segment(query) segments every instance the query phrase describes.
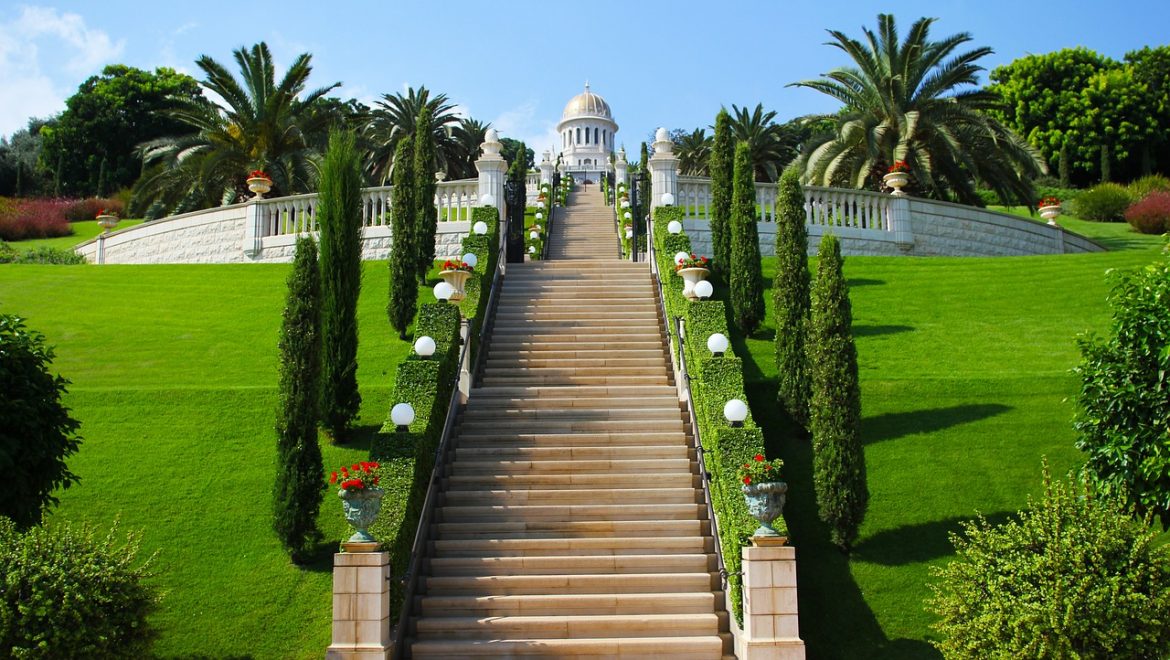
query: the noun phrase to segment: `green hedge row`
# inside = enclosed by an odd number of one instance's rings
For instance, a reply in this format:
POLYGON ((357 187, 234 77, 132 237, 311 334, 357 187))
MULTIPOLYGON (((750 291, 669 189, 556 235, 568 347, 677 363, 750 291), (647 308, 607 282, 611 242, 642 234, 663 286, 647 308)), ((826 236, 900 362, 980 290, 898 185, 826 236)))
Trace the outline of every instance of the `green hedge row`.
MULTIPOLYGON (((462 244, 463 253, 476 253, 478 263, 466 285, 467 297, 457 305, 439 303, 421 304, 415 323, 415 336, 430 335, 436 342, 435 355, 425 361, 412 353, 397 366, 393 403, 408 402, 415 409, 415 419, 407 432, 399 433, 389 419, 375 438, 371 451, 371 459, 380 463, 379 474, 381 487, 386 491, 381 512, 370 531, 391 554, 391 570, 394 577, 402 577, 408 570, 414 538, 434 466, 435 454, 444 426, 461 350, 459 335, 461 316, 469 319, 472 342, 477 342, 479 327, 485 315, 489 292, 498 259, 499 232, 498 211, 491 206, 473 209, 472 222, 484 221, 489 229, 486 235, 469 234, 462 244)), ((391 582, 391 604, 395 616, 405 600, 404 585, 396 579, 391 582)))
POLYGON ((707 470, 712 474, 711 488, 712 502, 719 522, 723 557, 729 576, 728 581, 733 610, 737 620, 742 624, 741 548, 750 544, 751 535, 759 525, 748 512, 736 471, 738 466, 751 460, 754 455, 764 453, 763 433, 749 413, 742 428, 730 428, 723 415, 724 404, 731 399, 747 400, 743 379, 743 363, 730 348, 721 358, 712 357, 706 346, 707 337, 717 332, 730 337, 725 304, 722 300, 689 301, 682 295, 683 281, 676 273, 673 257, 678 252, 692 253, 691 241, 685 233, 670 235, 666 227, 671 220, 682 220, 682 209, 678 207, 659 207, 653 212, 655 256, 663 287, 664 303, 668 318, 683 317, 687 341, 684 346, 696 416, 704 450, 707 470))

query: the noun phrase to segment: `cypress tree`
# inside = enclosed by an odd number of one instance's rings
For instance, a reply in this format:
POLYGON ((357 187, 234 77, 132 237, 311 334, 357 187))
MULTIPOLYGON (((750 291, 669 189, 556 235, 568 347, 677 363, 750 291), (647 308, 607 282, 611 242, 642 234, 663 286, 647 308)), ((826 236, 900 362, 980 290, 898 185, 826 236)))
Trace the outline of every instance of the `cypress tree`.
POLYGON ((24 197, 24 185, 23 180, 24 166, 22 162, 17 162, 16 177, 14 196, 17 197, 24 197))
POLYGON ((754 173, 749 144, 741 141, 736 145, 731 218, 731 228, 730 296, 735 324, 747 335, 751 335, 764 318, 765 310, 763 295, 762 269, 757 226, 754 181, 754 173))
POLYGON ((809 386, 805 348, 810 299, 810 276, 807 263, 808 239, 805 223, 804 198, 797 169, 789 168, 783 172, 779 184, 777 203, 777 229, 775 250, 777 265, 772 291, 775 317, 775 357, 778 375, 779 403, 793 419, 803 426, 807 426, 809 386))
POLYGON ((730 218, 734 146, 732 140, 729 114, 722 108, 716 118, 712 147, 709 158, 709 170, 711 177, 711 188, 710 225, 712 245, 712 267, 717 277, 726 281, 730 270, 731 259, 730 218))
POLYGON ((435 237, 437 229, 437 212, 434 203, 436 189, 435 172, 435 149, 432 131, 433 118, 430 108, 424 105, 417 118, 414 139, 414 198, 415 212, 414 216, 416 244, 415 243, 418 282, 425 284, 428 271, 432 267, 435 256, 435 237))
POLYGON ((282 544, 296 563, 307 559, 313 546, 321 537, 316 521, 322 498, 323 462, 317 436, 321 366, 321 284, 316 243, 309 236, 297 240, 295 257, 287 285, 288 293, 279 340, 280 366, 280 399, 276 426, 278 462, 274 493, 274 528, 282 544))
POLYGON ((1058 162, 1058 172, 1061 187, 1066 188, 1071 187, 1071 181, 1069 155, 1068 145, 1065 143, 1060 147, 1058 162))
POLYGON ((103 157, 100 162, 98 172, 96 190, 98 197, 104 197, 108 194, 109 190, 108 161, 106 157, 103 157))
POLYGON ((812 288, 808 348, 811 389, 809 418, 813 444, 814 481, 820 518, 829 526, 833 542, 847 552, 855 540, 866 511, 868 496, 864 456, 860 435, 861 408, 856 349, 853 340, 851 306, 843 273, 839 242, 831 233, 822 238, 818 254, 817 276, 812 288))
POLYGON ((335 441, 342 436, 359 411, 361 400, 356 380, 358 332, 356 311, 361 283, 361 168, 353 134, 349 132, 334 132, 330 137, 328 149, 321 169, 317 215, 320 231, 320 268, 322 284, 322 337, 323 367, 321 410, 322 425, 335 441))
POLYGON ((1100 160, 1101 182, 1108 182, 1112 181, 1111 168, 1111 156, 1108 144, 1102 144, 1100 148, 1100 160))
POLYGON ((413 145, 411 140, 403 139, 398 142, 393 162, 392 183, 392 212, 391 217, 393 244, 389 259, 389 295, 387 311, 391 325, 399 332, 399 338, 405 340, 407 328, 417 312, 418 293, 417 278, 417 250, 414 217, 417 210, 414 205, 414 180, 413 145))

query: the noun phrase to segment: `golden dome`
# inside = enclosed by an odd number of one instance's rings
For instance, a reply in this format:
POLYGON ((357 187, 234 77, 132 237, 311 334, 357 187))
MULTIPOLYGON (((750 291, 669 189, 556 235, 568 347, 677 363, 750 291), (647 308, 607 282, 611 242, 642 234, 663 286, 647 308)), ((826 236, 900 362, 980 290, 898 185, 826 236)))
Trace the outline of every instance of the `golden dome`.
POLYGON ((601 117, 612 120, 610 108, 608 104, 602 97, 591 92, 587 82, 584 91, 570 100, 565 107, 562 119, 565 120, 577 117, 587 116, 592 117, 601 117))

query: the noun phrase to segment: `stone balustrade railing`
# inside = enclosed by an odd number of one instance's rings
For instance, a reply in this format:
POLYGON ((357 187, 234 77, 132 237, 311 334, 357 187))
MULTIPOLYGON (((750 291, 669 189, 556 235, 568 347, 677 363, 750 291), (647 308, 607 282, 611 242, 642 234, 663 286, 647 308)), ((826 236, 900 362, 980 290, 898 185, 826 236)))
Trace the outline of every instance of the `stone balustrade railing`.
POLYGON ((806 224, 811 226, 832 227, 849 227, 857 229, 893 232, 894 226, 891 211, 891 203, 895 198, 887 194, 861 190, 804 186, 806 224))

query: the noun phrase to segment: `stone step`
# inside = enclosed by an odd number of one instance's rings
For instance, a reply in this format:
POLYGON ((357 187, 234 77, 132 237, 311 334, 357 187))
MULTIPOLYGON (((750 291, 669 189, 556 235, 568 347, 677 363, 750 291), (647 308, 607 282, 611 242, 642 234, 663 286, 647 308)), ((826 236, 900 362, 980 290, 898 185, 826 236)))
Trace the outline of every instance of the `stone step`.
POLYGON ((589 504, 611 504, 615 503, 632 504, 680 504, 703 503, 702 496, 691 487, 681 488, 650 488, 632 489, 610 488, 488 490, 448 490, 442 494, 442 504, 451 506, 486 505, 518 506, 522 505, 589 504))
POLYGON ((628 489, 659 488, 702 488, 699 475, 684 473, 657 475, 653 483, 648 483, 640 474, 570 474, 465 475, 451 476, 442 479, 443 486, 448 492, 460 490, 508 490, 512 491, 530 489, 553 490, 615 488, 628 489))
POLYGON ((483 596, 459 596, 449 597, 423 596, 415 598, 416 609, 426 616, 501 616, 567 614, 593 614, 636 615, 650 611, 660 614, 711 613, 715 608, 716 598, 722 598, 724 594, 713 592, 690 593, 606 594, 483 596))
POLYGON ((458 595, 498 595, 535 594, 553 595, 564 594, 674 593, 681 592, 706 592, 718 588, 718 575, 707 572, 689 572, 685 573, 670 573, 590 575, 488 576, 427 576, 424 584, 427 596, 458 595))
POLYGON ((454 451, 456 460, 482 461, 487 460, 567 461, 572 460, 647 460, 693 458, 694 448, 685 444, 683 436, 679 434, 677 444, 642 447, 625 445, 596 445, 590 446, 534 447, 508 446, 501 443, 495 446, 464 446, 462 440, 454 451))
POLYGON ((603 320, 611 322, 642 320, 656 324, 658 320, 658 309, 652 303, 644 303, 635 308, 617 305, 611 306, 600 305, 586 308, 582 307, 572 308, 565 306, 553 308, 542 305, 533 305, 522 307, 513 307, 506 311, 502 309, 498 311, 495 317, 497 324, 505 320, 579 321, 596 321, 603 320), (598 319, 598 313, 606 315, 604 319, 598 319))
POLYGON ((588 397, 635 397, 676 395, 676 389, 672 386, 517 386, 513 387, 478 387, 473 390, 473 396, 488 398, 492 397, 549 398, 588 397))
POLYGON ((555 331, 594 332, 601 334, 624 334, 631 331, 638 332, 657 332, 661 330, 656 315, 633 316, 623 313, 619 316, 605 318, 603 311, 594 315, 575 318, 558 318, 555 313, 498 317, 493 328, 493 332, 503 329, 539 330, 546 331, 550 329, 555 331))
POLYGON ((712 539, 706 537, 693 536, 689 537, 629 537, 591 538, 516 539, 470 540, 440 540, 427 542, 432 557, 550 557, 606 555, 626 555, 707 554, 714 552, 712 539))
POLYGON ((520 638, 501 640, 416 640, 411 647, 412 658, 518 657, 533 660, 548 660, 560 658, 576 658, 580 660, 597 660, 619 658, 638 658, 644 660, 709 660, 722 657, 724 642, 719 636, 708 635, 693 637, 656 637, 577 639, 536 639, 520 638))
POLYGON ((671 382, 666 376, 632 376, 560 375, 496 376, 483 376, 482 381, 484 385, 491 386, 546 385, 665 385, 671 382))
POLYGON ((513 460, 483 461, 457 461, 451 464, 451 475, 480 474, 519 474, 562 473, 569 472, 581 474, 592 473, 641 473, 651 478, 658 473, 692 473, 694 465, 689 459, 669 459, 645 460, 640 459, 606 460, 561 460, 535 461, 513 460))
POLYGON ((589 397, 571 398, 535 397, 529 398, 507 397, 488 397, 478 393, 469 399, 466 409, 468 413, 483 409, 527 410, 542 409, 560 410, 579 409, 638 409, 644 407, 664 408, 672 407, 676 410, 681 410, 678 397, 670 394, 634 399, 619 397, 589 397))
POLYGON ((497 350, 489 344, 487 356, 489 360, 500 357, 549 360, 554 359, 583 359, 628 360, 657 359, 665 365, 668 359, 668 354, 659 346, 651 346, 647 348, 627 349, 616 348, 612 349, 567 349, 562 346, 541 350, 524 349, 520 347, 510 347, 497 350))
POLYGON ((463 414, 464 423, 468 424, 481 422, 492 423, 505 422, 509 424, 518 422, 525 423, 533 421, 550 420, 559 422, 568 421, 604 421, 627 420, 647 421, 652 420, 682 420, 681 412, 677 403, 672 406, 663 407, 627 408, 579 408, 557 409, 548 408, 532 409, 497 407, 467 409, 463 414))
POLYGON ((686 443, 685 436, 677 432, 630 432, 626 431, 610 432, 576 432, 560 433, 552 432, 518 433, 493 429, 473 428, 467 427, 458 432, 459 448, 512 446, 517 448, 524 447, 566 447, 607 445, 612 446, 654 446, 667 445, 672 446, 686 443))
POLYGON ((554 335, 571 335, 586 340, 596 341, 615 335, 644 341, 652 337, 661 337, 661 328, 656 324, 641 320, 628 324, 612 325, 606 326, 600 318, 597 323, 578 321, 571 324, 550 322, 519 322, 506 320, 498 323, 492 328, 493 338, 500 335, 530 334, 535 336, 554 335))
POLYGON ((665 345, 660 331, 653 339, 632 340, 622 337, 608 337, 603 340, 564 342, 545 342, 519 336, 493 337, 488 342, 489 355, 492 351, 517 351, 530 352, 535 355, 543 353, 558 353, 571 352, 617 354, 622 351, 646 351, 665 352, 665 345))
POLYGON ((637 616, 615 615, 534 615, 487 617, 462 617, 450 616, 428 617, 417 620, 415 630, 420 639, 431 637, 443 639, 465 639, 484 638, 494 640, 522 637, 529 639, 629 638, 640 637, 694 637, 708 635, 717 638, 719 622, 714 612, 681 614, 641 614, 637 616))
POLYGON ((522 521, 436 522, 432 529, 437 540, 539 539, 552 538, 593 538, 632 537, 648 535, 679 536, 709 535, 710 525, 706 519, 687 520, 629 521, 619 520, 595 521, 538 520, 522 521))
POLYGON ((520 376, 527 377, 547 377, 593 375, 613 377, 628 376, 665 376, 665 369, 663 365, 651 366, 612 366, 602 369, 586 366, 535 367, 495 366, 487 365, 483 371, 484 378, 495 377, 520 376))
POLYGON ((536 357, 522 357, 515 355, 505 355, 489 356, 483 365, 489 369, 506 368, 510 367, 528 369, 552 368, 599 369, 638 367, 652 367, 661 371, 666 369, 666 358, 660 354, 653 357, 631 358, 582 358, 578 357, 564 358, 536 357))
POLYGON ((715 563, 714 555, 702 554, 668 554, 664 555, 613 555, 557 556, 481 557, 437 557, 424 560, 424 570, 434 575, 453 576, 567 575, 677 573, 700 572, 711 570, 715 563))
POLYGON ((508 434, 570 433, 579 432, 589 433, 664 432, 684 433, 686 429, 684 419, 676 412, 674 418, 645 420, 636 418, 622 419, 531 419, 518 418, 513 420, 501 420, 490 423, 496 426, 505 427, 508 434))
MULTIPOLYGON (((540 301, 540 307, 558 310, 562 309, 570 310, 604 308, 618 310, 643 310, 647 308, 659 309, 655 300, 651 299, 631 298, 626 299, 601 296, 594 298, 554 298, 540 301)), ((533 299, 516 295, 506 300, 510 302, 515 302, 517 306, 526 305, 533 299)))
POLYGON ((436 509, 438 519, 444 522, 565 520, 570 521, 611 521, 618 520, 635 521, 690 520, 706 514, 705 505, 684 503, 680 504, 635 504, 631 505, 593 504, 523 505, 443 506, 436 509))

